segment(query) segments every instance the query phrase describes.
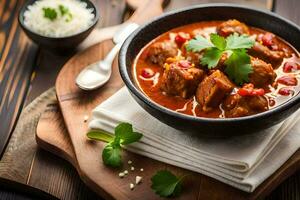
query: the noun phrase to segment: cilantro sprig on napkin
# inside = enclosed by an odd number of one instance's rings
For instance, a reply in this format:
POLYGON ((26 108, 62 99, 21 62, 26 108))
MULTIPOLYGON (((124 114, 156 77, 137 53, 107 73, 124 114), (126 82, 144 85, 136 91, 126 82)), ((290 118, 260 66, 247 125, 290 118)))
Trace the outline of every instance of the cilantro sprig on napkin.
POLYGON ((107 132, 100 130, 93 130, 87 133, 87 137, 93 140, 103 141, 108 143, 105 147, 102 152, 102 159, 105 165, 113 167, 120 167, 122 164, 122 160, 121 156, 122 148, 123 145, 126 145, 139 141, 143 135, 141 133, 135 132, 134 132, 131 124, 127 123, 121 123, 114 130, 115 134, 113 135, 107 132))
POLYGON ((201 36, 197 36, 193 39, 189 41, 186 47, 187 51, 198 52, 205 50, 203 56, 200 60, 201 64, 208 67, 208 69, 212 69, 217 66, 223 54, 227 54, 227 58, 228 58, 225 62, 226 67, 225 71, 231 79, 237 84, 241 84, 249 81, 249 74, 253 72, 253 69, 250 63, 250 57, 247 53, 247 49, 251 48, 254 44, 255 40, 247 35, 239 35, 235 33, 225 38, 216 34, 211 34, 209 40, 201 36))

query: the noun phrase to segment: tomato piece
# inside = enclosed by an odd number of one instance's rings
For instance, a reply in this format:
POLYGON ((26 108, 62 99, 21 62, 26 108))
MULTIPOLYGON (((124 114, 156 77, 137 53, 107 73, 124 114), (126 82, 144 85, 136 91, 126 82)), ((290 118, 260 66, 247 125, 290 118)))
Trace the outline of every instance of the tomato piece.
POLYGON ((251 93, 249 89, 241 88, 238 90, 238 94, 242 96, 250 96, 251 93))
POLYGON ((281 88, 280 88, 278 92, 280 95, 287 96, 295 94, 294 93, 294 91, 292 89, 285 87, 281 88))
POLYGON ((300 67, 297 63, 293 62, 286 62, 283 67, 283 72, 287 73, 295 71, 300 69, 300 67))
POLYGON ((297 80, 294 76, 286 75, 287 76, 283 76, 277 79, 277 82, 284 85, 291 86, 296 86, 298 81, 297 80))
POLYGON ((273 45, 273 41, 274 35, 271 33, 265 33, 262 37, 261 39, 263 44, 264 45, 270 47, 273 45))
POLYGON ((254 96, 263 96, 265 93, 264 89, 260 88, 258 89, 253 89, 252 94, 254 96))
POLYGON ((184 44, 187 40, 191 39, 190 38, 189 34, 183 32, 179 32, 175 37, 175 42, 176 42, 178 46, 182 46, 182 44, 184 44))
POLYGON ((179 66, 182 68, 190 68, 192 66, 190 62, 186 60, 180 60, 179 62, 179 66))
POLYGON ((144 78, 150 78, 154 76, 154 71, 152 69, 148 68, 144 68, 141 73, 141 76, 144 78))
POLYGON ((246 85, 238 90, 237 93, 242 96, 262 96, 266 93, 265 92, 263 88, 257 88, 259 89, 254 88, 253 84, 246 84, 246 85))

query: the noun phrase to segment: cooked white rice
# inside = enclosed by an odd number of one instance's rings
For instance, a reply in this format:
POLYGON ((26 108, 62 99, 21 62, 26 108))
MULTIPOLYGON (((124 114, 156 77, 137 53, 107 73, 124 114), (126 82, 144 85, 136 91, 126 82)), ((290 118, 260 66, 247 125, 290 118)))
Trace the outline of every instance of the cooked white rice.
POLYGON ((24 25, 32 31, 41 35, 51 37, 64 37, 76 34, 89 28, 92 24, 94 18, 93 9, 88 9, 86 3, 78 0, 40 0, 29 6, 24 13, 24 25), (45 17, 43 8, 51 8, 56 10, 57 16, 55 20, 51 20, 45 17), (67 15, 62 15, 59 9, 60 4, 61 5, 68 9, 71 14, 71 18, 67 15))

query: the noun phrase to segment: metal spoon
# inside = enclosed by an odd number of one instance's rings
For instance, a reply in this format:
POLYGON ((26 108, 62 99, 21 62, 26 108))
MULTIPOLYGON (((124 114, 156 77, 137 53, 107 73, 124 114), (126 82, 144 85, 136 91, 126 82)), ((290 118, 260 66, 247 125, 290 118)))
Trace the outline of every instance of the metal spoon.
POLYGON ((129 24, 124 24, 124 27, 123 27, 115 34, 113 38, 113 42, 116 44, 107 55, 104 59, 89 65, 82 70, 79 74, 76 79, 76 82, 77 86, 84 90, 91 90, 96 89, 100 87, 106 83, 110 78, 112 71, 112 64, 114 59, 121 47, 123 43, 130 34, 137 29, 139 25, 135 23, 127 23, 129 24))

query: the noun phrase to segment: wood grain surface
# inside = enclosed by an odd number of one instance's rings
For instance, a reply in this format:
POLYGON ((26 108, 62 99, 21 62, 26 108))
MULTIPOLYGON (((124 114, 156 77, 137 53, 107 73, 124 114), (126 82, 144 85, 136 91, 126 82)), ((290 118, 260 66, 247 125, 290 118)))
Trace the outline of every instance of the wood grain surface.
MULTIPOLYGON (((0 161, 0 187, 3 188, 2 185, 8 183, 1 180, 5 177, 11 180, 29 185, 47 192, 61 199, 97 199, 97 197, 83 184, 74 168, 67 162, 43 150, 38 148, 34 139, 34 131, 30 130, 14 132, 5 151, 4 155, 0 161), (24 137, 19 136, 24 135, 24 137)), ((33 79, 27 97, 25 105, 27 105, 34 99, 49 88, 53 86, 57 75, 60 69, 71 55, 66 57, 55 56, 40 49, 36 55, 37 59, 34 65, 34 76, 29 73, 25 73, 17 77, 28 81, 33 79)), ((124 0, 93 0, 96 4, 102 14, 97 28, 120 24, 131 12, 125 11, 126 6, 124 0)), ((277 188, 267 199, 299 199, 300 171, 292 176, 277 188)), ((284 1, 278 0, 274 2, 275 11, 299 24, 300 15, 297 9, 300 5, 300 1, 296 0, 290 0, 284 1)), ((3 42, 3 24, 12 12, 7 14, 3 18, 3 14, 7 9, 7 3, 11 8, 15 6, 20 6, 22 1, 10 0, 0 0, 0 13, 1 18, 0 23, 0 45, 2 50, 6 48, 3 42)), ((166 10, 171 10, 185 6, 198 3, 221 2, 218 0, 172 0, 170 4, 166 7, 166 10)), ((230 2, 241 3, 257 7, 265 7, 265 0, 234 0, 230 2)), ((4 197, 9 197, 8 193, 3 193, 4 197)), ((271 7, 271 2, 270 0, 267 7, 271 7)), ((3 197, 0 189, 0 200, 3 197)), ((13 95, 14 99, 19 95, 13 95)), ((11 52, 16 50, 9 49, 11 52)), ((20 62, 15 59, 14 62, 20 62)))
MULTIPOLYGON (((248 194, 226 185, 206 176, 195 176, 194 179, 200 178, 201 180, 198 194, 202 194, 197 196, 195 194, 195 199, 223 199, 224 196, 229 197, 225 199, 261 199, 271 192, 279 183, 289 176, 300 167, 300 150, 292 156, 280 170, 279 170, 252 193, 248 194), (212 189, 207 190, 207 185, 215 187, 212 189), (210 184, 206 183, 208 182, 213 182, 210 184), (290 169, 295 166, 295 169, 290 169)), ((39 146, 52 153, 59 156, 68 161, 78 170, 80 170, 67 130, 62 119, 62 116, 57 104, 50 104, 42 115, 37 127, 37 134, 36 139, 39 146)), ((297 195, 293 198, 287 198, 287 197, 297 193, 290 193, 286 194, 286 199, 297 199, 297 195)), ((153 161, 149 158, 146 165, 151 165, 153 161)), ((157 169, 149 168, 153 173, 157 169)), ((300 187, 296 183, 295 188, 300 187)), ((118 180, 117 174, 114 178, 118 180)), ((130 180, 125 180, 127 184, 130 180)), ((97 166, 99 164, 95 163, 93 164, 97 166)), ((83 173, 79 171, 79 175, 83 173)), ((177 170, 179 174, 180 169, 177 170)))
POLYGON ((33 45, 21 30, 21 29, 18 25, 18 11, 23 3, 23 0, 15 0, 5 1, 1 0, 0 3, 0 119, 1 123, 0 136, 0 159, 2 155, 10 135, 13 130, 23 105, 29 85, 30 79, 34 64, 37 51, 37 47, 33 45))

